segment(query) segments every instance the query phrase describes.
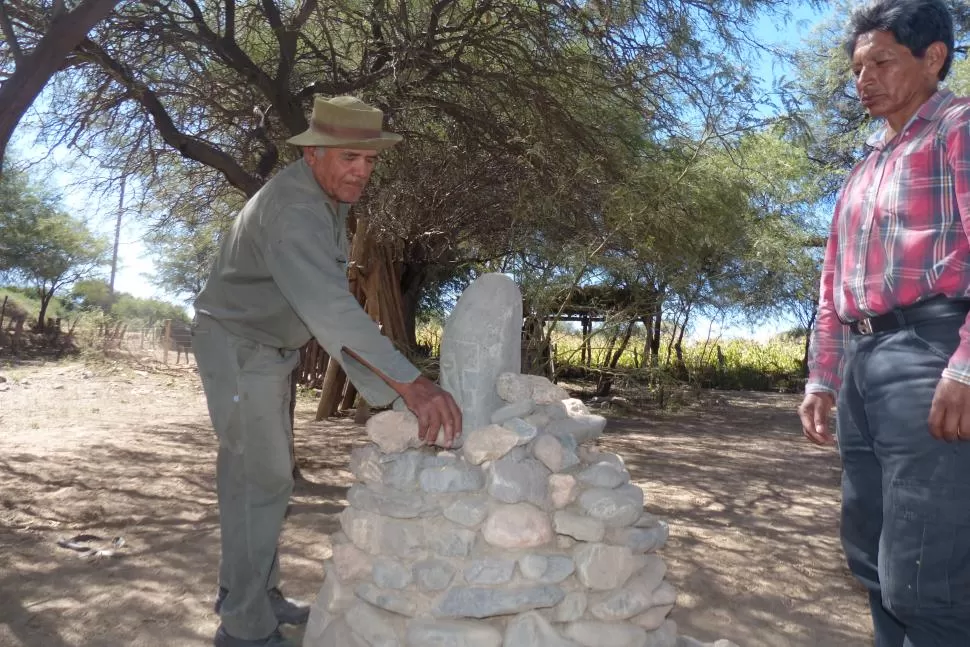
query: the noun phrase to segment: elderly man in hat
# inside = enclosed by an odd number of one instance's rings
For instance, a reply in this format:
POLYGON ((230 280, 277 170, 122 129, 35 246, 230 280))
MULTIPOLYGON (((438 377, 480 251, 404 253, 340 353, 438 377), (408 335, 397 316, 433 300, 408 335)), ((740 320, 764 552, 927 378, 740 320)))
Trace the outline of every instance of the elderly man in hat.
POLYGON ((954 35, 951 16, 943 0, 877 0, 854 11, 846 47, 860 102, 871 117, 883 121, 868 140, 868 153, 847 176, 837 202, 823 267, 818 319, 812 345, 811 371, 800 413, 805 436, 818 445, 836 444, 828 425, 829 411, 837 403, 837 438, 843 465, 841 538, 850 569, 867 588, 877 647, 953 647, 970 645, 970 242, 970 102, 939 86, 953 61, 954 35))
POLYGON ((219 440, 217 477, 222 553, 216 609, 222 620, 214 641, 216 647, 284 647, 292 644, 279 633, 279 625, 306 623, 308 608, 285 598, 280 594, 277 546, 293 484, 290 445, 290 376, 299 359, 298 349, 313 337, 339 362, 364 399, 378 406, 400 399, 418 418, 420 439, 431 443, 443 427, 446 445, 461 431, 461 412, 451 396, 426 378, 383 335, 348 290, 346 216, 351 205, 360 199, 381 151, 400 142, 401 136, 382 131, 383 112, 351 97, 315 100, 309 129, 287 141, 303 148, 302 158, 283 169, 249 200, 226 235, 206 285, 195 302, 197 317, 193 345, 213 425, 219 440))

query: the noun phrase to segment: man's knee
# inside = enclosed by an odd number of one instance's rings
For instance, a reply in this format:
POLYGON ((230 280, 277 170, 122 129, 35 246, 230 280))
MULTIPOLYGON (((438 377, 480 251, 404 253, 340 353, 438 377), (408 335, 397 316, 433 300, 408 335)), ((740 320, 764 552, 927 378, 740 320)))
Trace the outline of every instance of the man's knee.
POLYGON ((945 613, 949 610, 970 613, 970 505, 970 488, 964 485, 940 484, 927 481, 895 481, 892 486, 892 516, 885 520, 884 553, 880 555, 880 574, 884 604, 901 618, 911 615, 945 613))

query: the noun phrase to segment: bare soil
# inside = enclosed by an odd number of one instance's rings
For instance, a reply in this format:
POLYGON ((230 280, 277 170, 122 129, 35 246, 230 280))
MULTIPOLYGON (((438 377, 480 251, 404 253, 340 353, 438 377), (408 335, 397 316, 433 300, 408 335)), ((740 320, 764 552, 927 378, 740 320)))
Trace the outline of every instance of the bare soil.
MULTIPOLYGON (((0 367, 0 392, 0 647, 202 647, 208 645, 219 621, 212 610, 219 551, 214 472, 216 445, 194 368, 120 362, 90 365, 68 362, 0 367), (83 534, 99 537, 84 544, 106 551, 99 557, 59 546, 58 541, 83 534), (117 536, 125 542, 119 549, 110 544, 117 536)), ((663 551, 671 581, 681 592, 673 615, 683 633, 705 640, 729 638, 743 647, 853 647, 871 644, 871 627, 863 593, 847 573, 838 540, 839 462, 835 452, 814 448, 802 439, 795 414, 796 395, 706 392, 700 401, 675 413, 631 412, 611 420, 599 445, 622 456, 646 496, 646 509, 669 520, 672 537, 663 551)), ((314 422, 315 401, 306 397, 297 404, 297 450, 305 478, 294 494, 281 549, 286 594, 312 600, 322 583, 323 567, 352 476, 346 466, 351 447, 364 441, 362 429, 345 420, 314 422)))

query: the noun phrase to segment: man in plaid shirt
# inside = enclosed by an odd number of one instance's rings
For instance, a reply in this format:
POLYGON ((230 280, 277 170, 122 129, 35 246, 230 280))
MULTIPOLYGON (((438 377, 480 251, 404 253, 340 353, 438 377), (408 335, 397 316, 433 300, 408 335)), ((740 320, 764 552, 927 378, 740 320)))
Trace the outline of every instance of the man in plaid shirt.
POLYGON ((954 44, 952 19, 942 0, 877 0, 853 13, 847 45, 859 98, 870 116, 886 122, 868 141, 869 153, 850 173, 838 198, 823 267, 817 327, 813 336, 809 381, 799 411, 805 435, 819 446, 836 444, 827 424, 830 410, 837 403, 837 437, 843 464, 842 542, 850 568, 869 591, 877 647, 970 646, 970 441, 970 302, 970 102, 938 87, 950 68, 954 44))

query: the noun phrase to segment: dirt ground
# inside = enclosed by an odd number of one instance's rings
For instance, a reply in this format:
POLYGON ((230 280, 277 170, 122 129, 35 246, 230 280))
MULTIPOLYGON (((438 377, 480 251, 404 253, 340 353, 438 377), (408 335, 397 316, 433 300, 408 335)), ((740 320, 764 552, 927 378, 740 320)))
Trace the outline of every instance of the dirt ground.
MULTIPOLYGON (((214 482, 215 445, 197 376, 191 368, 170 366, 161 371, 122 361, 88 366, 72 362, 0 367, 8 382, 0 385, 0 645, 4 647, 201 647, 209 645, 218 621, 211 608, 218 557, 218 524, 214 482), (98 536, 88 544, 106 552, 97 558, 58 545, 57 541, 81 534, 98 536), (119 549, 110 545, 116 536, 125 542, 119 549)), ((612 418, 599 445, 621 455, 646 495, 647 509, 669 520, 672 536, 663 552, 671 582, 681 592, 673 616, 684 633, 702 639, 729 638, 743 647, 852 647, 871 644, 871 629, 863 594, 846 572, 837 537, 839 464, 835 452, 813 448, 802 439, 794 412, 797 398, 788 394, 706 393, 700 404, 675 412, 612 418)), ((362 430, 348 421, 313 422, 315 401, 301 398, 298 406, 297 449, 306 481, 297 485, 281 549, 286 594, 312 599, 322 583, 322 568, 351 477, 346 464, 351 447, 362 441, 362 430)))

